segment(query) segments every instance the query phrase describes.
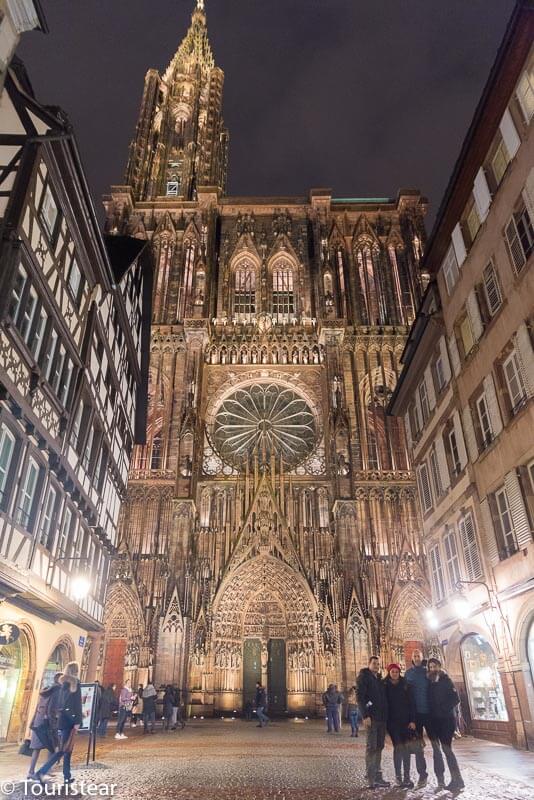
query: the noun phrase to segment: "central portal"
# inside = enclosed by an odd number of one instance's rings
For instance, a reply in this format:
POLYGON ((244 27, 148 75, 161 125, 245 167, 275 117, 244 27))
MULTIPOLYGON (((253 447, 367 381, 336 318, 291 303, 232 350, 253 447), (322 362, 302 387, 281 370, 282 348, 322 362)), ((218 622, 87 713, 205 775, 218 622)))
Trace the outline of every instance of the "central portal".
POLYGON ((243 646, 243 707, 244 711, 253 706, 256 692, 256 683, 261 682, 266 685, 268 708, 268 714, 275 716, 285 715, 287 706, 286 653, 285 639, 269 639, 266 648, 259 639, 246 639, 243 646))

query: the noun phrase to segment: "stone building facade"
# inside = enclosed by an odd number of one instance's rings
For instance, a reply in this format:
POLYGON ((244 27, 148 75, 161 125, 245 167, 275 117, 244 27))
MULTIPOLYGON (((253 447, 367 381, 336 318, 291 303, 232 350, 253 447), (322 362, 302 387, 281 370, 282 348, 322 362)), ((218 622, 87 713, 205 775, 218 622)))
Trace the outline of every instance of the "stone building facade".
POLYGON ((124 186, 114 186, 105 201, 108 231, 149 241, 155 264, 147 437, 145 446, 136 448, 122 517, 120 553, 113 570, 106 609, 107 647, 102 680, 120 682, 125 675, 142 683, 152 675, 158 685, 173 682, 186 689, 198 713, 222 713, 241 708, 251 699, 256 679, 267 684, 271 711, 314 712, 329 681, 350 686, 372 651, 405 663, 422 639, 427 592, 415 487, 401 421, 386 416, 385 410, 399 373, 399 359, 424 286, 421 268, 426 203, 418 191, 400 191, 396 198, 336 198, 326 189, 311 190, 308 197, 229 197, 225 195, 228 137, 221 115, 223 76, 210 51, 203 3, 197 2, 189 30, 164 75, 149 69, 124 186))
POLYGON ((402 360, 405 365, 390 408, 397 414, 405 414, 418 481, 434 607, 428 621, 442 645, 446 667, 461 690, 464 717, 474 734, 524 747, 534 748, 534 593, 533 589, 534 557, 534 137, 532 122, 534 111, 534 14, 531 3, 518 2, 463 147, 426 250, 425 265, 433 279, 421 307, 402 360))

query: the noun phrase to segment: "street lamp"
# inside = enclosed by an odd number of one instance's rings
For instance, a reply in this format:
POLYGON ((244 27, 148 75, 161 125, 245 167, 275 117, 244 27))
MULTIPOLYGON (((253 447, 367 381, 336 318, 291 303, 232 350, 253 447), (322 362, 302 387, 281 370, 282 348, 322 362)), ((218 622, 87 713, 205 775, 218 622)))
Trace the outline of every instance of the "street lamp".
MULTIPOLYGON (((72 576, 70 582, 70 591, 73 598, 78 602, 85 599, 88 595, 91 589, 91 584, 86 574, 79 572, 72 576)), ((81 562, 86 564, 90 562, 89 557, 61 557, 50 561, 48 567, 46 582, 46 588, 53 588, 53 573, 57 564, 63 562, 81 562)))
POLYGON ((71 592, 75 600, 80 601, 85 599, 89 594, 91 587, 89 579, 84 574, 77 574, 71 581, 71 592))

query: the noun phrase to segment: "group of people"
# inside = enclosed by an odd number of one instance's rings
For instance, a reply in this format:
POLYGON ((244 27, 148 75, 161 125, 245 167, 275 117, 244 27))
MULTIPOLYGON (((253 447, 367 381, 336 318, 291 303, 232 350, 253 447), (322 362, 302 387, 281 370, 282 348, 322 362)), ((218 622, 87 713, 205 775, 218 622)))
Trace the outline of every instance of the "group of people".
MULTIPOLYGON (((387 731, 393 744, 393 760, 397 784, 403 788, 414 788, 411 778, 411 756, 414 755, 418 778, 417 789, 426 786, 428 779, 427 766, 424 751, 424 733, 429 737, 433 753, 433 768, 439 787, 458 792, 465 787, 452 746, 456 723, 455 710, 460 701, 453 683, 437 658, 430 658, 426 663, 420 650, 415 650, 412 657, 412 665, 402 677, 400 665, 393 663, 388 666, 386 678, 381 678, 379 658, 374 656, 369 659, 368 667, 361 670, 354 688, 358 712, 367 731, 366 758, 366 775, 369 788, 387 787, 390 783, 383 778, 381 760, 387 731), (445 764, 443 755, 449 768, 450 781, 445 787, 445 764)), ((340 719, 331 713, 332 721, 340 719)))
POLYGON ((66 784, 72 783, 71 766, 71 757, 77 732, 82 724, 82 701, 78 666, 77 662, 69 662, 63 673, 59 672, 55 674, 52 686, 46 687, 40 692, 37 706, 30 725, 31 735, 29 746, 32 752, 28 778, 46 785, 45 777, 56 763, 63 759, 63 777, 66 784), (42 750, 48 750, 51 757, 36 771, 36 767, 42 750))
MULTIPOLYGON (((124 732, 126 723, 129 718, 132 727, 136 727, 139 720, 143 722, 143 734, 155 734, 157 690, 151 680, 144 686, 140 685, 136 691, 132 690, 129 680, 125 680, 124 684, 119 694, 117 731, 115 735, 115 739, 124 739, 128 738, 124 732)), ((176 730, 178 724, 184 729, 185 721, 181 706, 181 692, 178 687, 168 684, 165 689, 163 697, 163 730, 176 730)), ((116 686, 112 685, 110 689, 115 697, 116 686)), ((105 713, 111 715, 106 702, 105 713)), ((107 722, 101 734, 105 736, 107 722)), ((100 715, 102 719, 102 710, 100 715)))

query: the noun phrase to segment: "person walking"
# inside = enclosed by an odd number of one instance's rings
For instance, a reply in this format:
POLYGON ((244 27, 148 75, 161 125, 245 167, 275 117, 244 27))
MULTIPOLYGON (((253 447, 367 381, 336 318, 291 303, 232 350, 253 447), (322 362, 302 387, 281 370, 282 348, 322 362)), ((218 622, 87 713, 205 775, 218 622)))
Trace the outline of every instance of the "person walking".
POLYGON ((55 673, 53 685, 44 688, 40 693, 34 716, 30 724, 31 735, 30 746, 32 753, 27 779, 31 780, 35 779, 35 769, 41 750, 46 749, 52 754, 56 752, 59 744, 58 735, 58 721, 61 687, 59 681, 63 673, 55 673))
POLYGON ((169 683, 166 687, 163 697, 163 714, 164 720, 163 724, 164 730, 168 731, 171 726, 172 717, 173 713, 174 695, 174 689, 169 683))
POLYGON ((258 727, 265 727, 270 720, 265 712, 266 704, 266 691, 261 682, 257 682, 256 687, 255 702, 257 717, 259 721, 258 727))
POLYGON ((347 697, 348 709, 348 715, 351 726, 351 737, 358 737, 359 722, 361 721, 358 705, 356 685, 353 685, 349 690, 347 697))
POLYGON ((155 734, 156 704, 157 693, 152 681, 149 680, 146 686, 143 690, 143 721, 144 727, 143 734, 155 734))
POLYGON ((131 727, 136 727, 138 723, 142 721, 143 711, 143 699, 142 701, 143 686, 139 685, 134 698, 132 707, 131 722, 131 727))
POLYGON ((366 775, 368 788, 383 787, 389 787, 390 783, 383 778, 381 766, 382 751, 384 747, 388 709, 385 686, 380 677, 380 664, 377 656, 373 656, 369 659, 368 667, 361 670, 357 680, 357 693, 360 712, 363 720, 363 724, 367 731, 366 756, 366 775))
POLYGON ((417 735, 415 720, 415 706, 411 686, 401 674, 401 668, 397 663, 391 663, 387 669, 387 675, 384 681, 385 686, 388 711, 387 730, 393 745, 393 759, 397 785, 402 788, 415 788, 410 776, 410 764, 411 760, 410 745, 413 735, 417 735))
POLYGON ((65 784, 70 784, 73 780, 71 773, 71 758, 77 732, 83 721, 80 683, 78 678, 79 670, 77 662, 70 662, 66 665, 64 673, 60 680, 61 687, 58 706, 59 710, 58 719, 59 743, 58 749, 39 770, 35 773, 35 777, 41 784, 45 785, 44 777, 56 763, 63 759, 63 776, 65 784))
POLYGON ((115 739, 124 739, 128 738, 124 733, 125 724, 132 708, 133 694, 130 685, 129 679, 126 679, 119 695, 119 710, 117 727, 117 731, 115 735, 115 739))
POLYGON ((101 698, 98 720, 97 735, 106 737, 109 720, 111 718, 113 709, 115 702, 115 698, 116 684, 111 684, 103 690, 101 698))
MULTIPOLYGON (((452 742, 456 725, 454 708, 460 702, 458 694, 451 679, 442 668, 440 660, 436 658, 430 658, 428 662, 428 700, 430 720, 430 726, 435 738, 440 744, 446 759, 451 779, 446 788, 450 791, 459 791, 465 787, 456 758, 452 749, 452 742)), ((438 778, 438 785, 443 787, 444 781, 444 771, 438 778)))
POLYGON ((340 705, 343 701, 343 697, 338 690, 337 686, 333 683, 328 686, 327 690, 323 695, 323 702, 326 711, 327 725, 327 733, 338 732, 340 731, 339 719, 339 709, 340 705))
POLYGON ((173 731, 177 728, 178 715, 180 707, 180 688, 173 686, 172 708, 171 727, 173 731))
POLYGON ((412 652, 412 665, 406 672, 405 677, 412 689, 416 712, 415 719, 417 732, 420 742, 420 747, 416 749, 415 759, 418 778, 417 789, 424 788, 428 781, 428 773, 424 750, 424 740, 423 735, 425 731, 432 745, 434 771, 438 780, 438 785, 443 786, 444 763, 439 743, 433 736, 430 725, 428 698, 428 691, 429 685, 427 677, 427 669, 421 650, 417 649, 412 652))

